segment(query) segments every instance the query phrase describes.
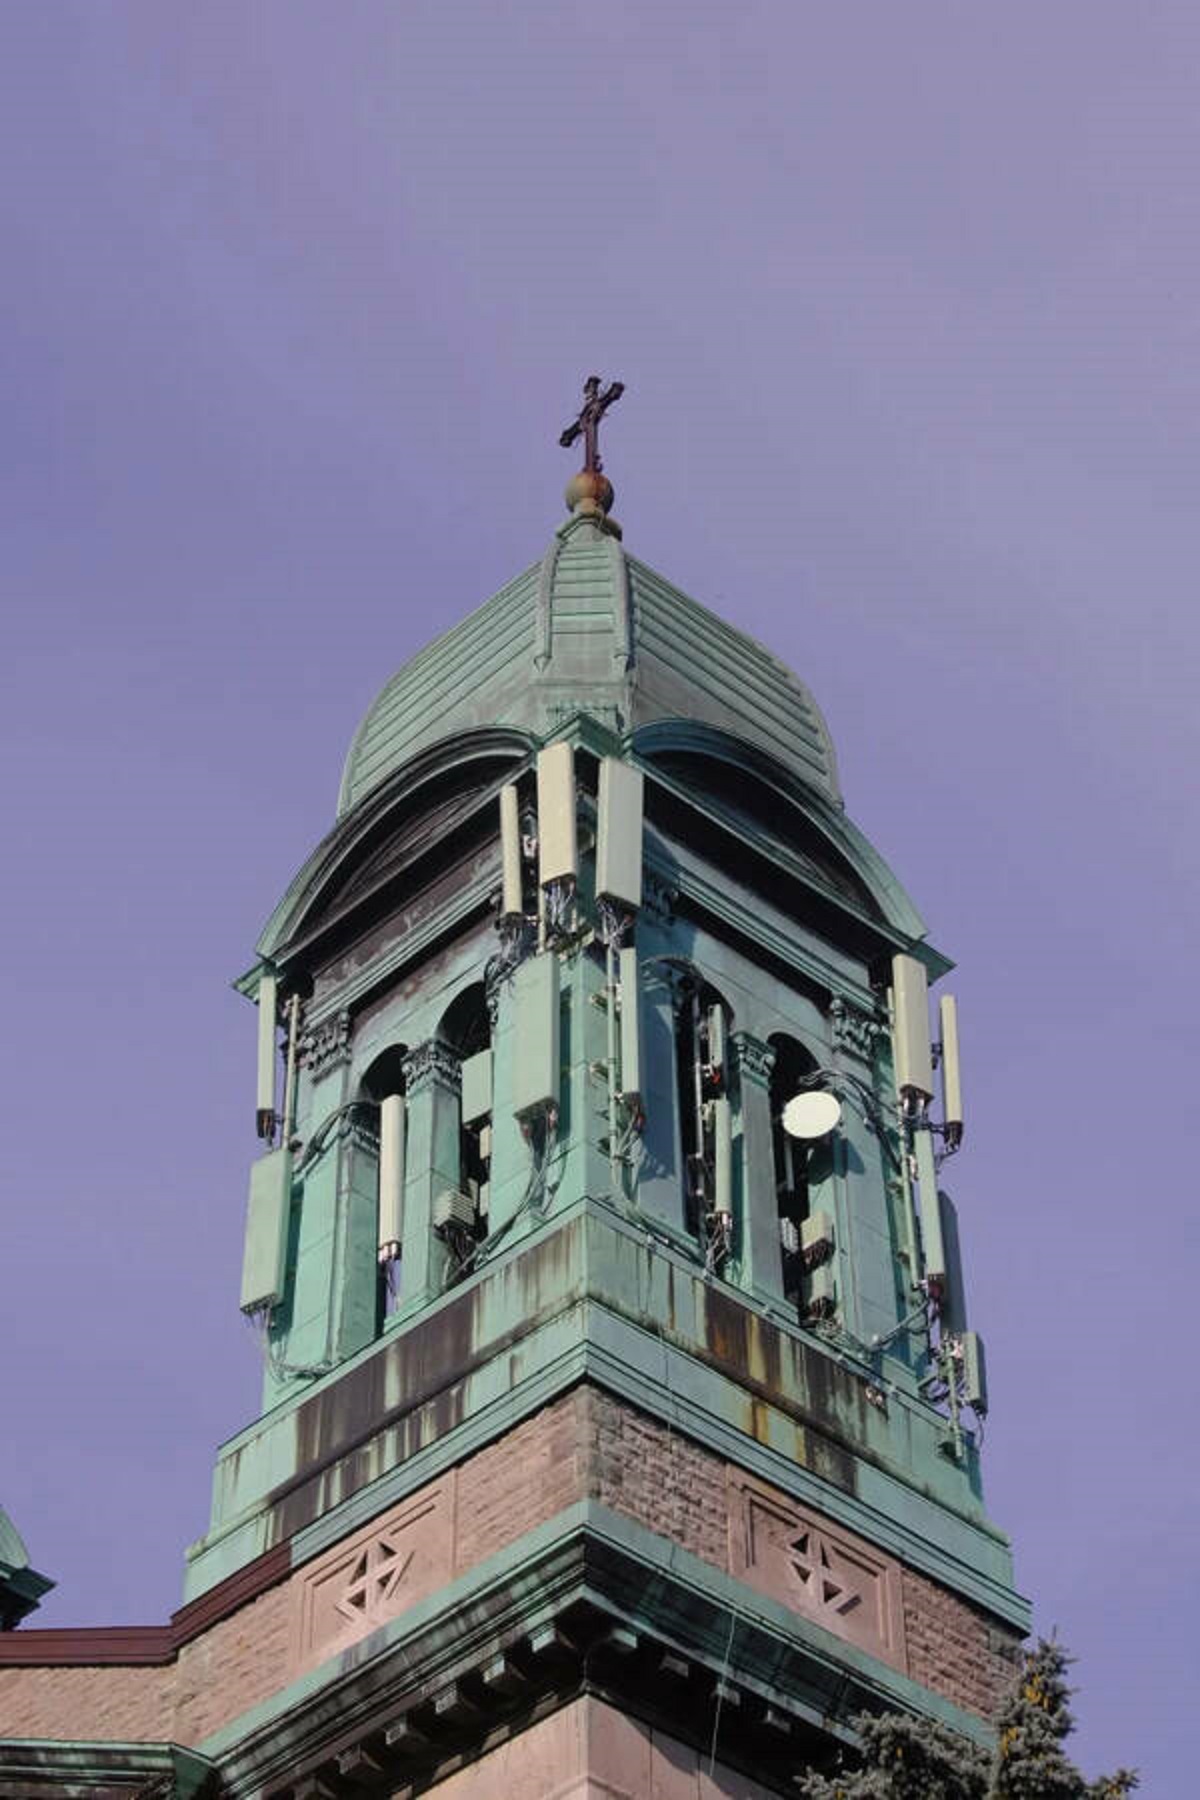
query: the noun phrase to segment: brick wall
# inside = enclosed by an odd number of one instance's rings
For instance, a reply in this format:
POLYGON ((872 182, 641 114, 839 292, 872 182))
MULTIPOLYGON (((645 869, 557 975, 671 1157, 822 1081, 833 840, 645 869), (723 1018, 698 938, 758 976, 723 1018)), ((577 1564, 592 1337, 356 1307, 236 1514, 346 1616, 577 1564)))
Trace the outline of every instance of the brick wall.
POLYGON ((1019 1663, 1021 1640, 988 1615, 907 1566, 901 1576, 908 1671, 914 1680, 951 1698, 964 1709, 990 1718, 1011 1686, 1019 1663))
POLYGON ((724 1565, 727 1516, 724 1461, 664 1425, 595 1388, 583 1387, 560 1399, 463 1464, 457 1474, 455 1570, 460 1573, 579 1500, 593 1497, 704 1559, 724 1565))
POLYGON ((584 1389, 585 1403, 582 1422, 589 1450, 588 1495, 670 1539, 702 1559, 725 1567, 727 1560, 728 1516, 724 1461, 678 1433, 597 1389, 584 1389))
MULTIPOLYGON (((173 1661, 157 1666, 0 1666, 0 1736, 165 1741, 195 1745, 320 1661, 430 1592, 579 1500, 593 1498, 837 1632, 837 1615, 811 1610, 803 1584, 777 1580, 769 1560, 759 1564, 747 1557, 745 1507, 752 1502, 780 1520, 778 1554, 789 1557, 794 1502, 662 1424, 596 1388, 582 1387, 562 1397, 320 1557, 301 1567, 180 1646, 173 1661), (359 1615, 342 1603, 356 1576, 359 1540, 395 1545, 405 1565, 404 1579, 359 1615)), ((979 1609, 872 1549, 873 1567, 900 1591, 895 1632, 880 1638, 885 1659, 966 1709, 988 1717, 1012 1678, 1017 1638, 979 1609)), ((854 1539, 831 1531, 828 1541, 854 1580, 854 1539)))
POLYGON ((584 1497, 587 1490, 586 1390, 579 1389, 567 1394, 464 1462, 456 1473, 454 1569, 460 1573, 584 1497))
POLYGON ((172 1736, 174 1669, 170 1666, 138 1666, 0 1667, 0 1737, 163 1742, 172 1736))
POLYGON ((180 1648, 177 1661, 172 1736, 174 1741, 194 1746, 231 1719, 277 1692, 286 1683, 290 1612, 287 1582, 279 1584, 180 1648))

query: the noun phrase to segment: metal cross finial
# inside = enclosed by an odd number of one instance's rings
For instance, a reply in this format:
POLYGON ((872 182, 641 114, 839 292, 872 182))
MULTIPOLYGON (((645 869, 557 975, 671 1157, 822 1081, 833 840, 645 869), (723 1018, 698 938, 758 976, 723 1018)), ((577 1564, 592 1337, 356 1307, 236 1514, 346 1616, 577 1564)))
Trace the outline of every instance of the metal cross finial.
POLYGON ((584 436, 585 450, 584 470, 598 474, 603 468, 598 445, 598 432, 600 421, 609 407, 619 399, 624 390, 624 383, 613 381, 604 392, 600 393, 600 377, 588 376, 584 384, 584 403, 577 417, 562 433, 559 440, 561 447, 570 448, 580 436, 584 436))

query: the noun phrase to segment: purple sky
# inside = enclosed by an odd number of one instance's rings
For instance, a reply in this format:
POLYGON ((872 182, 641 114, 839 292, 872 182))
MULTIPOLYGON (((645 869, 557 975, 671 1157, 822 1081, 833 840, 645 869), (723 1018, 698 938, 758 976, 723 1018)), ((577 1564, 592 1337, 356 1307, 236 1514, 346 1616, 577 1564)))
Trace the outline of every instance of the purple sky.
POLYGON ((39 1623, 159 1621, 178 1603, 183 1545, 205 1528, 212 1449, 255 1410, 257 1353, 236 1309, 253 1080, 253 1014, 228 988, 294 869, 331 821, 343 752, 372 694, 397 664, 544 550, 572 462, 555 443, 590 369, 628 383, 606 443, 628 547, 791 661, 830 718, 851 813, 896 866, 958 970, 970 1111, 967 1150, 952 1170, 993 1387, 984 1472, 992 1514, 1014 1535, 1019 1582, 1078 1655, 1081 1760, 1139 1762, 1154 1800, 1195 1793, 1197 1544, 1192 1312, 1196 1291, 1197 495, 1200 382, 1200 13, 1187 4, 912 4, 458 5, 208 0, 196 7, 41 0, 6 9, 0 63, 0 369, 5 891, 4 1452, 0 1489, 38 1565, 61 1581, 39 1623))

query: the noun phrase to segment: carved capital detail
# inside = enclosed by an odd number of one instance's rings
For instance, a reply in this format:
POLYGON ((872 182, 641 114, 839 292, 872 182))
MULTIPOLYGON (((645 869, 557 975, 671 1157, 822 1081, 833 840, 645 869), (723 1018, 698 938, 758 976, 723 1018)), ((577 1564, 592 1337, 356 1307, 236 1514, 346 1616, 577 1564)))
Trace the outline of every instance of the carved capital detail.
POLYGON ((884 1030, 884 1023, 838 997, 834 997, 830 1007, 831 1032, 833 1049, 850 1053, 869 1063, 873 1058, 876 1042, 884 1030))
POLYGON ((455 1093, 461 1090, 461 1063, 454 1051, 440 1039, 431 1038, 411 1049, 403 1061, 406 1091, 410 1098, 435 1084, 455 1093))
POLYGON ((350 1010, 344 1009, 336 1015, 306 1029, 301 1036, 300 1047, 302 1058, 311 1075, 317 1079, 331 1068, 351 1061, 352 1025, 350 1010))
POLYGON ((769 1085, 777 1054, 770 1045, 745 1031, 731 1033, 730 1042, 735 1054, 738 1070, 743 1080, 752 1080, 764 1086, 769 1085))
POLYGON ((679 895, 678 889, 647 871, 643 880, 643 911, 649 920, 663 927, 670 927, 675 922, 675 910, 679 895))

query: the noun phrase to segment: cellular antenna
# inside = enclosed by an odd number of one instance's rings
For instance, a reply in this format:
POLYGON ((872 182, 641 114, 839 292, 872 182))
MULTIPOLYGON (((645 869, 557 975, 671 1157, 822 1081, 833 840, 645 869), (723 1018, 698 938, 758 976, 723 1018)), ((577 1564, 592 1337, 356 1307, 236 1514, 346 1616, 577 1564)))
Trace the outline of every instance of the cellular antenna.
POLYGON ((893 959, 893 1036, 896 1086, 909 1112, 917 1112, 933 1097, 932 1054, 928 1015, 927 978, 924 966, 912 956, 898 954, 893 959))
POLYGON ((944 1135, 947 1149, 958 1149, 963 1137, 963 1119, 957 1002, 953 995, 940 996, 939 1017, 941 1046, 940 1053, 940 1068, 943 1103, 944 1135))

